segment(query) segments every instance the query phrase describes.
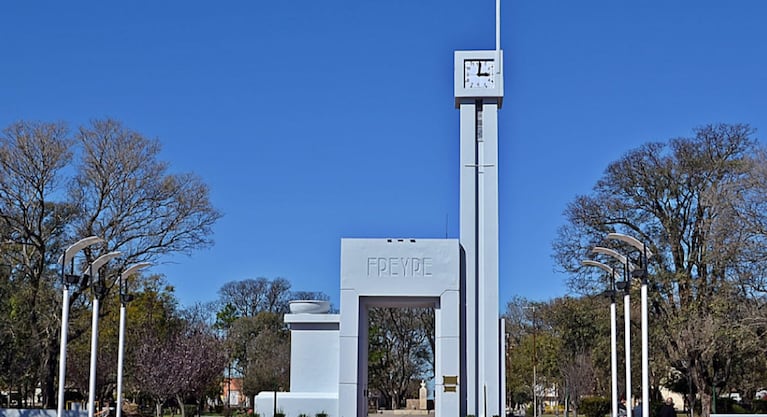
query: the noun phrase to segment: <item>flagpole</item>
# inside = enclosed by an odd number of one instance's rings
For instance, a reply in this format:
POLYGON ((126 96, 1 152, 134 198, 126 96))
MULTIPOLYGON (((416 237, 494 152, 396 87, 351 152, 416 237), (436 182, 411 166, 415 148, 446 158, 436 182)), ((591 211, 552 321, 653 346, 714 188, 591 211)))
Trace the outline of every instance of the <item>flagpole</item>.
POLYGON ((501 74, 501 54, 500 39, 501 41, 500 32, 500 6, 501 0, 496 0, 496 34, 495 32, 496 38, 496 50, 495 54, 496 54, 495 58, 496 66, 496 74, 501 74))

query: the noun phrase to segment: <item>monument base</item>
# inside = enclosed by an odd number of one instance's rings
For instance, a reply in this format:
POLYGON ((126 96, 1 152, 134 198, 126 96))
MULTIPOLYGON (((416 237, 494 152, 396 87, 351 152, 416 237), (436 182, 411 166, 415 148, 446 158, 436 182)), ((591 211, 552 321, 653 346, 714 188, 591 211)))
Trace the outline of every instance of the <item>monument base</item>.
POLYGON ((282 413, 286 416, 295 417, 303 414, 309 417, 317 417, 318 414, 323 413, 328 417, 338 417, 338 393, 308 392, 277 392, 275 397, 275 392, 260 392, 255 398, 254 402, 255 406, 254 412, 256 412, 262 417, 274 417, 275 403, 276 397, 276 409, 278 413, 282 413))

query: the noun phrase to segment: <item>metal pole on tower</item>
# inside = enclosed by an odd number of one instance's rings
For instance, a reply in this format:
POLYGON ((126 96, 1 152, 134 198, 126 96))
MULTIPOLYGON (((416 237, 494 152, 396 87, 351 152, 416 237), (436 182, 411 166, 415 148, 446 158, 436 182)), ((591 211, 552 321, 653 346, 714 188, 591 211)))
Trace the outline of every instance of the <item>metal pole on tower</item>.
POLYGON ((501 0, 496 0, 496 50, 495 63, 496 61, 496 74, 501 74, 501 61, 500 57, 501 55, 500 51, 501 51, 500 43, 501 39, 500 34, 500 4, 501 0))

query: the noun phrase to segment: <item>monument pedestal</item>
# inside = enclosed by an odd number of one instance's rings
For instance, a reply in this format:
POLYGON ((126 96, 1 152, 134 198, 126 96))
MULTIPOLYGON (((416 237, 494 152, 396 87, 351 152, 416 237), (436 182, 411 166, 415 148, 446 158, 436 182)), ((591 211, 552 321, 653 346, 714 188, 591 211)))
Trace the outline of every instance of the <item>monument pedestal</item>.
MULTIPOLYGON (((255 410, 262 417, 273 417, 276 402, 276 410, 288 416, 297 416, 303 414, 313 417, 322 412, 330 416, 338 416, 339 350, 339 328, 340 318, 338 314, 326 314, 327 308, 323 312, 315 313, 285 314, 284 321, 290 327, 291 339, 290 392, 261 392, 254 398, 255 410)), ((309 303, 309 299, 291 303, 291 309, 295 311, 309 303)))

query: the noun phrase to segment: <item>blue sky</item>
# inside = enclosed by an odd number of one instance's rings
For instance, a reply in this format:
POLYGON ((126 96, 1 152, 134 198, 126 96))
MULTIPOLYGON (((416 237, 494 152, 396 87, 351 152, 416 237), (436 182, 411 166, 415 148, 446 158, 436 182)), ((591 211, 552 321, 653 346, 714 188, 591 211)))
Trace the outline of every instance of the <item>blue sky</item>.
MULTIPOLYGON (((150 271, 165 274, 183 304, 214 300, 224 282, 259 277, 286 277, 296 290, 325 291, 338 306, 340 242, 341 237, 458 238, 458 114, 453 101, 453 50, 495 48, 494 0, 184 1, 152 2, 3 2, 0 6, 0 127, 17 120, 67 121, 73 127, 94 118, 112 117, 163 143, 162 157, 177 172, 194 171, 210 185, 213 204, 225 215, 215 227, 214 248, 167 259, 150 271)), ((501 305, 515 295, 540 301, 567 294, 563 275, 555 271, 550 251, 566 205, 578 194, 588 193, 609 162, 642 143, 690 134, 693 128, 710 122, 749 123, 763 133, 767 124, 767 47, 764 30, 767 3, 758 0, 646 2, 502 0, 502 45, 505 55, 505 102, 500 114, 501 305)))

